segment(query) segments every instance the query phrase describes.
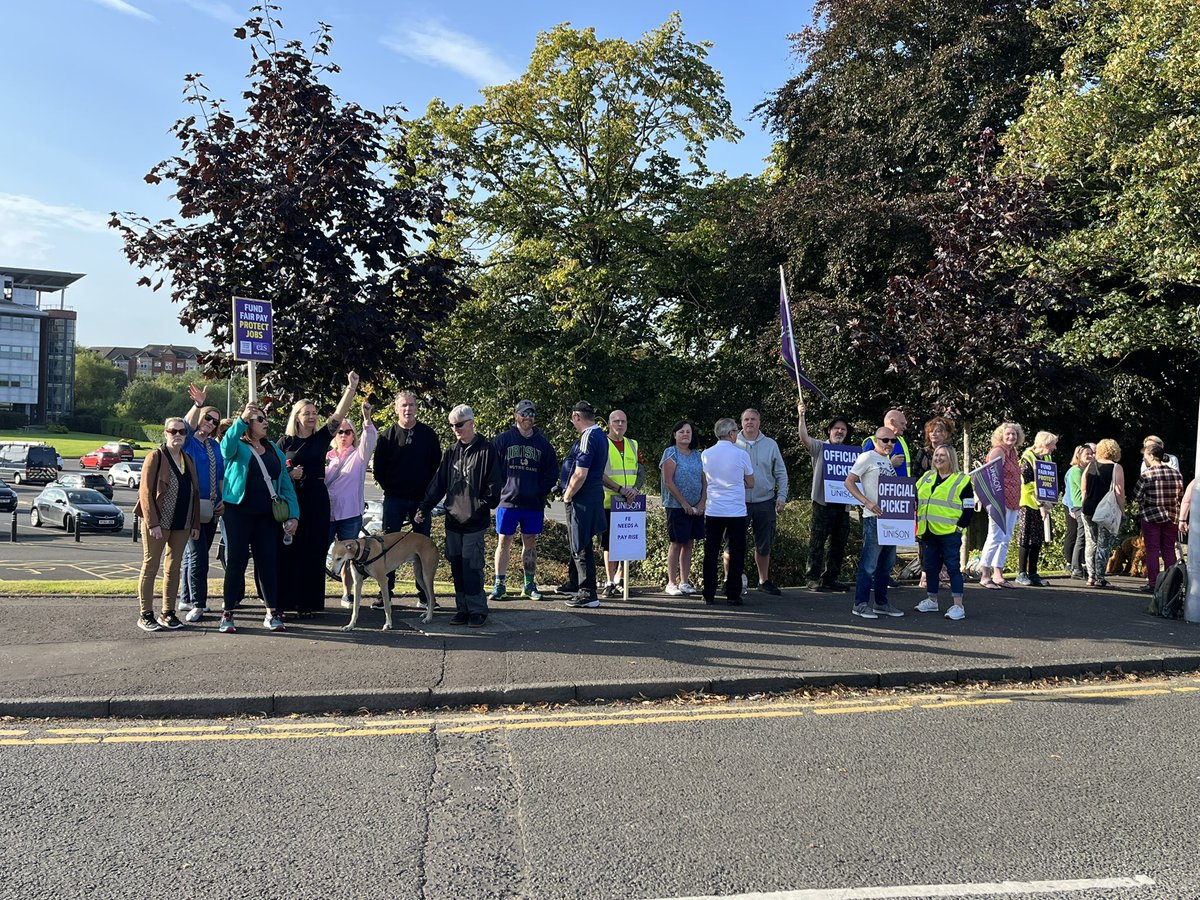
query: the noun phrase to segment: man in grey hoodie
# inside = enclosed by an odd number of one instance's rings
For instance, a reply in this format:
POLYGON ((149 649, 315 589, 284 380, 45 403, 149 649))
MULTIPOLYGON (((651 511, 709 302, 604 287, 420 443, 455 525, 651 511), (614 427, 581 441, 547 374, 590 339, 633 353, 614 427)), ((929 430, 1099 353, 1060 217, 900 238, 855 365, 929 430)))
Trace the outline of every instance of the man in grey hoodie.
MULTIPOLYGON (((748 453, 754 468, 754 485, 746 490, 746 502, 750 528, 754 535, 755 559, 759 580, 758 589, 768 594, 779 595, 780 589, 769 580, 770 557, 776 530, 777 516, 784 508, 788 493, 788 476, 778 444, 771 438, 761 433, 761 417, 757 409, 749 408, 741 416, 741 428, 735 444, 748 453)), ((728 569, 728 553, 725 553, 726 567, 728 569)))

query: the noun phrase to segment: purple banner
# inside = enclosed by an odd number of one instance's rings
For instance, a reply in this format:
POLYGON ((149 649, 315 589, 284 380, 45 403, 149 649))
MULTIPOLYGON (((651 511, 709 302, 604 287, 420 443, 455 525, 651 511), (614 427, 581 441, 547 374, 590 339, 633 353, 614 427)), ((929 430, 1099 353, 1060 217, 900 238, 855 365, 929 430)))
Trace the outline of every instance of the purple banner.
POLYGON ((271 302, 239 297, 233 297, 233 358, 240 361, 273 363, 273 314, 271 302))

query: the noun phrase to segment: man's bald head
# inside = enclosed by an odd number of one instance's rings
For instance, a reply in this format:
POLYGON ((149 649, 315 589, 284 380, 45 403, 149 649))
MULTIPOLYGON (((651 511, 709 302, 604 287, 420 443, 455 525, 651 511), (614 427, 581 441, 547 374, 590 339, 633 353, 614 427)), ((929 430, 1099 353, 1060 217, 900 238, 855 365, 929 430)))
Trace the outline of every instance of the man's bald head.
POLYGON ((899 409, 891 409, 885 414, 884 423, 897 436, 903 435, 907 426, 907 419, 905 413, 899 409))

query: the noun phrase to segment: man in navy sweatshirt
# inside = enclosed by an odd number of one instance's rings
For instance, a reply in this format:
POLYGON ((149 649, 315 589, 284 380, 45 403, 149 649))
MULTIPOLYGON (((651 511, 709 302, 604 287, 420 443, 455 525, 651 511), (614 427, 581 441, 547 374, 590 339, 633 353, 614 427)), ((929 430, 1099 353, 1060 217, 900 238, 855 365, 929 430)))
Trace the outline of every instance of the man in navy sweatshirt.
POLYGON ((521 596, 535 600, 543 599, 536 582, 536 553, 537 537, 543 530, 546 499, 557 481, 558 463, 554 448, 535 425, 536 409, 532 400, 525 399, 516 404, 514 425, 498 436, 492 442, 497 454, 503 486, 499 505, 496 511, 496 530, 499 538, 495 554, 495 579, 489 602, 507 599, 506 574, 515 535, 519 527, 521 533, 524 580, 521 596))

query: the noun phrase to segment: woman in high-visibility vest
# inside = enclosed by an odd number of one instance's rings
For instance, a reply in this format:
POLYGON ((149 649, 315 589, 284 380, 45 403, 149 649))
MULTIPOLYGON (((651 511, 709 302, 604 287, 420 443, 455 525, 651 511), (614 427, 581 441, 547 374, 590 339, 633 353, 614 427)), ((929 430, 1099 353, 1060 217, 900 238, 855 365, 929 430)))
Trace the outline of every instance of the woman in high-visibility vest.
POLYGON ((936 447, 932 458, 933 468, 921 476, 917 483, 917 535, 922 542, 927 596, 915 607, 918 612, 940 612, 938 597, 940 574, 944 564, 949 576, 953 604, 944 615, 947 619, 960 620, 966 617, 963 603, 964 581, 960 566, 961 529, 967 525, 974 511, 974 498, 969 477, 960 471, 955 451, 950 445, 936 447))

